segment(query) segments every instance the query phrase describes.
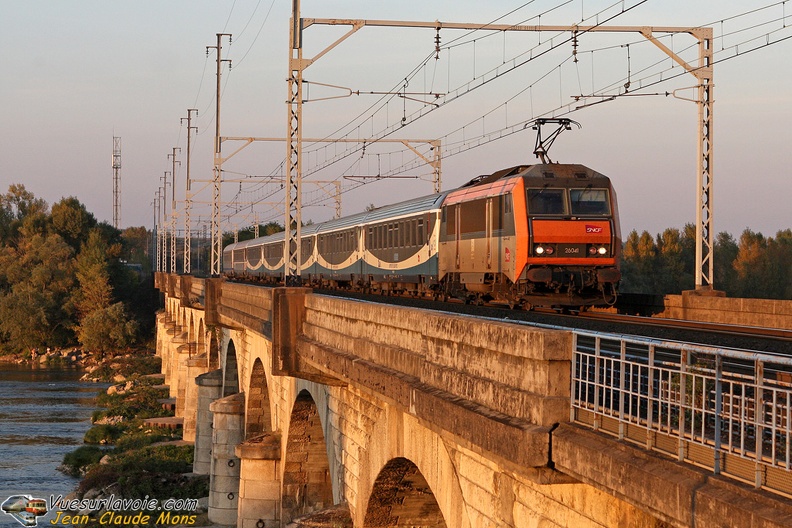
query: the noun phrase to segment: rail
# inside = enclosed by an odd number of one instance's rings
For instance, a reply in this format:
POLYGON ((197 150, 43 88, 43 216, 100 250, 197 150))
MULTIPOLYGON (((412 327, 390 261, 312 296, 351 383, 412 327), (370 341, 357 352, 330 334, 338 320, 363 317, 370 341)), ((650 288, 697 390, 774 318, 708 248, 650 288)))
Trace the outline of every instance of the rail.
POLYGON ((781 356, 581 331, 575 331, 571 394, 571 421, 669 455, 680 461, 694 464, 773 492, 792 497, 792 358, 781 356))

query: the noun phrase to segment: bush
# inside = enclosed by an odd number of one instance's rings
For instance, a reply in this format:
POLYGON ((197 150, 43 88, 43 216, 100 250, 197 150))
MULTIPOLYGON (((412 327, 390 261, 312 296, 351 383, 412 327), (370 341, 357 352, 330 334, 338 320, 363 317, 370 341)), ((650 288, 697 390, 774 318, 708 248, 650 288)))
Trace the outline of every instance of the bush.
POLYGON ((106 453, 103 449, 94 445, 82 446, 64 456, 63 463, 61 469, 66 473, 72 476, 77 477, 85 473, 88 468, 98 463, 106 453))
POLYGON ((121 436, 123 432, 121 428, 116 426, 103 424, 104 425, 96 425, 90 428, 86 433, 84 437, 84 442, 88 444, 112 444, 121 436))
POLYGON ((151 432, 129 432, 116 440, 114 453, 116 453, 144 448, 156 442, 171 440, 170 435, 164 433, 158 429, 151 432))
POLYGON ((80 483, 77 491, 80 498, 88 491, 92 489, 102 489, 116 482, 121 476, 118 467, 114 465, 104 465, 100 464, 94 466, 88 471, 83 479, 80 483))

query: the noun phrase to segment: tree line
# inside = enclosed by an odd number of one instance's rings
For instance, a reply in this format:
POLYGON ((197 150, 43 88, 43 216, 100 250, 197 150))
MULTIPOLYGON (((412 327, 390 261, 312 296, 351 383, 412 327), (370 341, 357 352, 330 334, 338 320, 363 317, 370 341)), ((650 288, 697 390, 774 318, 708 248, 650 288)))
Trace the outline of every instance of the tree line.
POLYGON ((103 354, 131 346, 151 331, 157 298, 151 283, 147 284, 140 270, 150 270, 147 254, 149 232, 142 226, 121 231, 105 222, 99 222, 76 197, 64 198, 51 206, 28 191, 20 184, 13 184, 0 198, 0 353, 11 353, 79 345, 86 350, 103 354))
MULTIPOLYGON (((714 287, 732 297, 779 299, 792 299, 792 229, 778 231, 774 237, 767 237, 760 233, 745 228, 738 241, 730 233, 722 232, 715 237, 713 262, 714 268, 714 287)), ((683 229, 669 228, 654 237, 645 230, 640 235, 634 230, 623 240, 621 291, 625 293, 674 294, 695 288, 695 225, 687 224, 683 229)))

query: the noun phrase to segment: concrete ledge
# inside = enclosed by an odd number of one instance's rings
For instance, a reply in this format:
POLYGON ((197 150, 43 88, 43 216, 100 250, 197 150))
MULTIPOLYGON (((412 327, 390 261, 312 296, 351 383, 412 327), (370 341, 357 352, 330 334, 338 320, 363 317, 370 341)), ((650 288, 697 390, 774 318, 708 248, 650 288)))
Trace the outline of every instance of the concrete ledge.
POLYGON ((211 412, 218 414, 239 414, 244 415, 245 411, 245 398, 243 393, 237 393, 232 395, 216 400, 210 404, 209 408, 211 412))
POLYGON ((281 438, 279 434, 265 434, 257 437, 251 438, 236 446, 235 451, 236 456, 242 459, 265 460, 275 460, 279 461, 281 457, 281 438))
POLYGON ((717 476, 688 464, 683 464, 619 441, 613 437, 567 423, 561 425, 552 432, 552 460, 556 469, 623 500, 673 526, 704 528, 728 526, 773 528, 792 525, 792 506, 787 500, 717 476))
POLYGON ((695 528, 718 528, 725 525, 745 527, 778 528, 792 526, 792 505, 790 501, 765 492, 753 489, 722 477, 711 475, 704 486, 697 490, 695 500, 695 528))

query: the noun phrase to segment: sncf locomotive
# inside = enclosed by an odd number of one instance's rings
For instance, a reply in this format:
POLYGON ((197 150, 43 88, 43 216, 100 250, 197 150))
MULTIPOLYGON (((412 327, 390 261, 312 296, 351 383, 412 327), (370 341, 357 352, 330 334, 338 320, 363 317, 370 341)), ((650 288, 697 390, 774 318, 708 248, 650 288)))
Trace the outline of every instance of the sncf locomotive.
MULTIPOLYGON (((303 227, 301 245, 301 276, 304 284, 319 288, 341 288, 377 293, 397 293, 441 299, 458 298, 470 303, 498 303, 514 307, 548 306, 562 308, 609 304, 615 302, 620 274, 618 266, 621 243, 616 197, 609 178, 582 165, 546 163, 513 167, 475 178, 461 188, 382 207, 355 215, 303 227)), ((284 272, 284 233, 227 245, 223 253, 223 270, 228 277, 280 281, 284 272)))

